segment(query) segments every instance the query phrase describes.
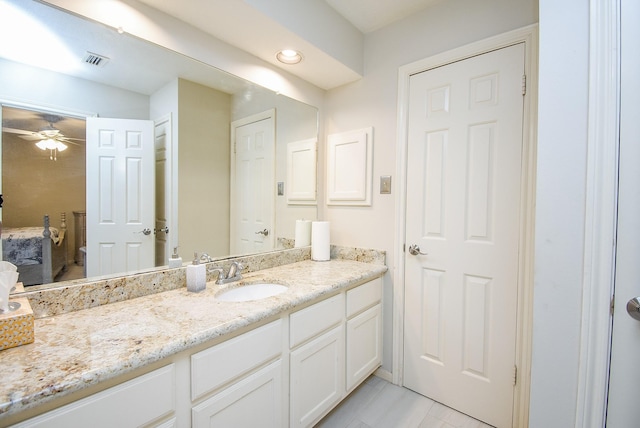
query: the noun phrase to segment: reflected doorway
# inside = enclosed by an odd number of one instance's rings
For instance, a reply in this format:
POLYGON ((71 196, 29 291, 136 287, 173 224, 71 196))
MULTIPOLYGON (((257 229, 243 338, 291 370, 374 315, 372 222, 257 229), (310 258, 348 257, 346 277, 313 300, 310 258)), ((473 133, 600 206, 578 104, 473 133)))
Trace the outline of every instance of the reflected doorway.
POLYGON ((51 276, 55 282, 85 277, 84 271, 82 217, 86 209, 86 170, 85 119, 61 113, 7 105, 2 105, 2 154, 0 187, 4 202, 1 210, 3 259, 16 264, 23 272, 19 280, 28 285, 43 284, 43 275, 39 271, 48 269, 49 263, 40 268, 36 265, 44 263, 42 252, 31 235, 42 236, 44 214, 49 216, 53 239, 51 267, 51 276))

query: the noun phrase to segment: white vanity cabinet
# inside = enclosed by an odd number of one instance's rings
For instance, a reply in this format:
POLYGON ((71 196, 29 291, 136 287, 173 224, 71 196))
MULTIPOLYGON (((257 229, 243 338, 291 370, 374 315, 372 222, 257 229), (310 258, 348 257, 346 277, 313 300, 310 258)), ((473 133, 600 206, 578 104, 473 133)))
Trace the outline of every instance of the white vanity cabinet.
POLYGON ((381 314, 382 280, 378 278, 292 314, 290 318, 290 427, 307 427, 315 423, 380 366, 382 357, 382 323, 381 314))
POLYGON ((80 427, 102 428, 147 426, 158 427, 166 427, 173 426, 173 420, 165 421, 161 424, 151 424, 155 420, 167 417, 175 411, 176 400, 175 393, 175 366, 171 364, 62 407, 15 425, 15 427, 61 428, 80 427))
POLYGON ((225 426, 234 427, 309 427, 316 423, 380 366, 382 349, 381 312, 382 280, 378 278, 318 301, 299 310, 291 309, 272 315, 277 319, 226 340, 222 337, 209 344, 200 344, 197 349, 186 349, 165 360, 167 365, 20 423, 16 427, 63 427, 88 426, 93 428, 136 426, 160 428, 225 426))
POLYGON ((344 397, 345 352, 344 347, 344 294, 342 293, 294 313, 290 317, 290 427, 307 427, 344 397))
POLYGON ((194 428, 217 426, 254 426, 279 428, 283 426, 284 403, 286 399, 283 391, 282 344, 283 324, 282 320, 277 320, 205 350, 191 356, 191 392, 192 400, 197 400, 214 391, 214 395, 192 408, 192 424, 194 428))

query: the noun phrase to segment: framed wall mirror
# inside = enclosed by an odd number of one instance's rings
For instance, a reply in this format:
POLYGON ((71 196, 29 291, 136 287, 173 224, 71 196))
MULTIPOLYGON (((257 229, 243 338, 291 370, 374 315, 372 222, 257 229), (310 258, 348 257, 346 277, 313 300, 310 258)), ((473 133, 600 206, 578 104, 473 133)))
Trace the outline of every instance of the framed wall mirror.
MULTIPOLYGON (((5 202, 1 211, 3 229, 30 227, 41 228, 43 215, 49 214, 51 226, 61 229, 64 214, 67 263, 83 281, 95 276, 117 276, 165 266, 175 247, 186 263, 191 260, 195 251, 216 258, 287 248, 293 239, 296 219, 316 219, 318 210, 312 197, 305 203, 290 204, 281 189, 287 187, 287 144, 318 139, 318 108, 278 94, 196 60, 94 22, 37 2, 1 0, 0 37, 11 42, 0 45, 0 103, 2 107, 2 143, 1 182, 5 202), (152 191, 153 219, 150 224, 139 224, 140 237, 150 230, 152 261, 138 266, 128 262, 107 272, 84 261, 100 259, 100 250, 91 247, 98 212, 105 204, 95 197, 95 178, 100 170, 92 152, 95 142, 86 130, 87 118, 132 120, 151 123, 154 146, 150 169, 139 170, 141 178, 153 175, 152 186, 138 184, 138 188, 152 191), (252 123, 250 117, 261 117, 270 111, 273 139, 272 158, 268 162, 273 182, 258 192, 252 191, 251 183, 239 183, 242 169, 232 165, 240 132, 232 132, 232 123, 252 123), (232 242, 231 225, 252 216, 251 206, 257 204, 252 198, 266 194, 271 202, 272 220, 254 233, 261 245, 247 246, 232 242), (43 149, 35 145, 48 139, 65 145, 43 149), (232 181, 237 182, 233 192, 229 189, 232 181)), ((33 284, 38 288, 65 285, 63 272, 50 284, 33 284)), ((3 249, 8 238, 3 231, 3 249)))

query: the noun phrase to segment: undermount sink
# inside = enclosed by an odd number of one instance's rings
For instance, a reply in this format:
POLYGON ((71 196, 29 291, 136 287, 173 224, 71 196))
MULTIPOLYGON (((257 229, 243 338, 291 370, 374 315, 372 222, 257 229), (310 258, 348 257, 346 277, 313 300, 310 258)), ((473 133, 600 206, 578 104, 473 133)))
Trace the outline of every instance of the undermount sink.
POLYGON ((218 301, 239 302, 258 300, 277 295, 285 291, 289 288, 280 284, 270 283, 258 283, 252 284, 244 285, 224 291, 215 296, 218 301))

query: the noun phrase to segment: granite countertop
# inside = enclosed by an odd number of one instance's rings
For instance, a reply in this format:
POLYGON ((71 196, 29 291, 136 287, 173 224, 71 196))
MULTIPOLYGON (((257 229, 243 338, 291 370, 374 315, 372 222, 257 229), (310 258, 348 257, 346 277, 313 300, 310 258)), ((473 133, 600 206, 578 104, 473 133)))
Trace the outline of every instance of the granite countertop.
POLYGON ((274 282, 288 286, 289 290, 279 295, 256 301, 244 302, 223 302, 216 299, 216 292, 239 285, 235 282, 219 286, 210 281, 206 290, 199 293, 188 293, 185 287, 124 301, 35 320, 35 343, 0 351, 0 364, 3 381, 0 385, 0 418, 47 402, 55 398, 128 372, 252 324, 277 316, 283 312, 355 284, 381 276, 387 271, 387 266, 346 260, 333 260, 326 262, 315 262, 307 260, 247 274, 239 283, 274 282))

